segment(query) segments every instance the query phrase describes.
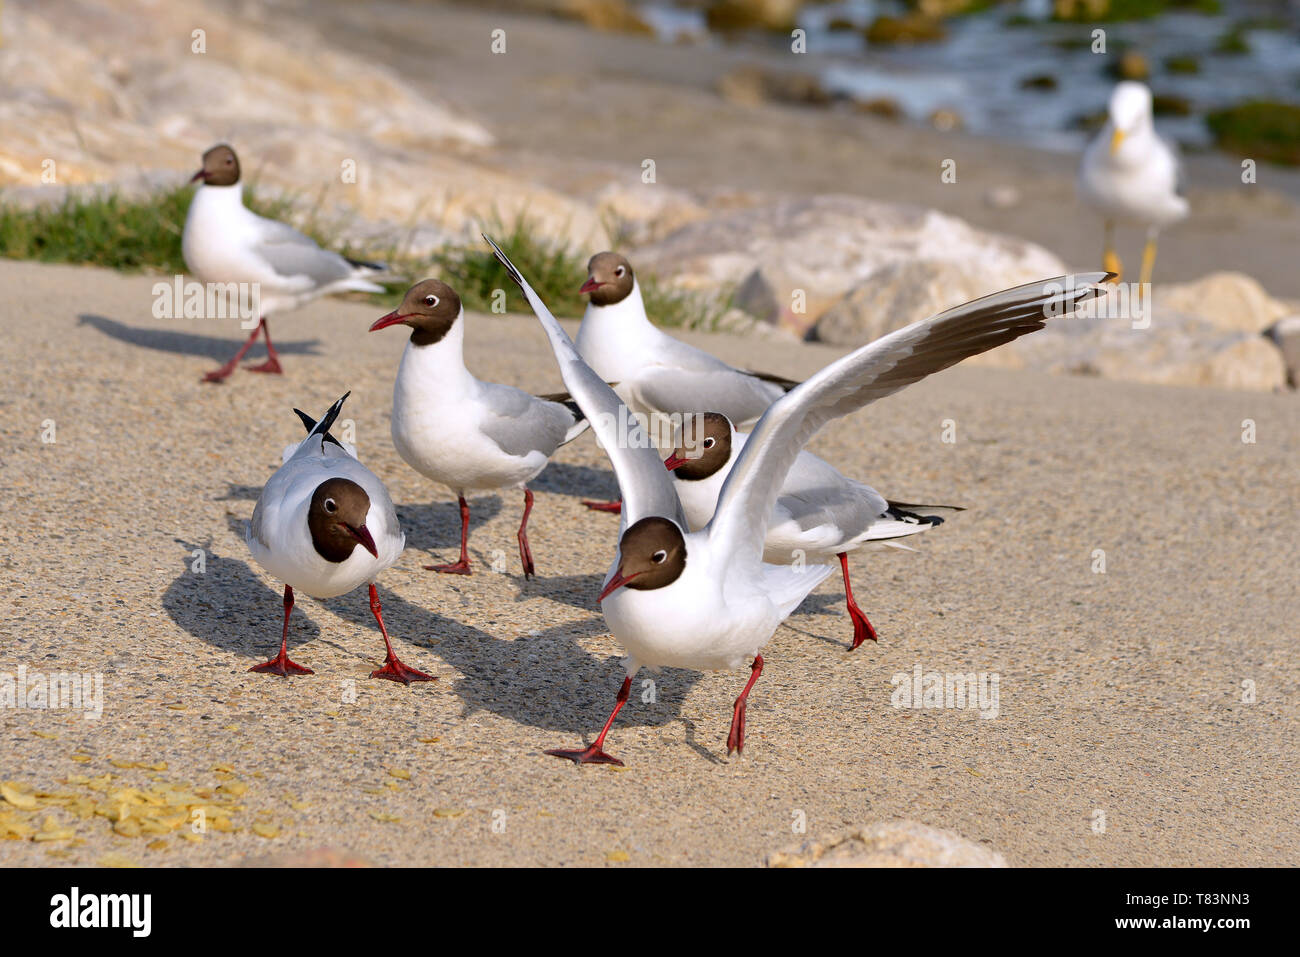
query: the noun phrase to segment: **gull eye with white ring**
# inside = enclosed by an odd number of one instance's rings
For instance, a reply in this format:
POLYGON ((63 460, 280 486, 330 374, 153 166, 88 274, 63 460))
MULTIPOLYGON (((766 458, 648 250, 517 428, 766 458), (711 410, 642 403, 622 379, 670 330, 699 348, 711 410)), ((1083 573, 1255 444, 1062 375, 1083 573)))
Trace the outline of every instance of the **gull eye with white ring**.
POLYGON ((434 295, 426 295, 424 299, 425 304, 431 307, 436 307, 440 301, 438 297, 434 295))
POLYGON ((652 554, 651 559, 654 564, 661 564, 666 560, 667 556, 666 550, 660 549, 652 554))
POLYGON ((327 498, 323 504, 324 510, 328 513, 332 514, 337 512, 338 508, 337 504, 333 498, 327 498))
POLYGON ((712 448, 715 444, 715 439, 711 437, 705 439, 703 443, 703 447, 707 450, 712 448))
POLYGON ((622 277, 625 273, 625 266, 619 265, 615 271, 615 276, 622 277))

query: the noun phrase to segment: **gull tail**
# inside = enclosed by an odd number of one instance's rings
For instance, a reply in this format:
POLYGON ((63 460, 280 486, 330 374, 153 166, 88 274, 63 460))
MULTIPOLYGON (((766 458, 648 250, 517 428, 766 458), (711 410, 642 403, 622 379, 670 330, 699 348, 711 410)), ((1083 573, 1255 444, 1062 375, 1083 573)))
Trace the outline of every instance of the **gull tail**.
POLYGON ((561 392, 536 396, 537 398, 562 405, 572 414, 573 422, 566 433, 562 444, 566 444, 572 441, 588 429, 590 424, 578 404, 568 392, 561 392))
POLYGON ((762 381, 776 385, 787 393, 800 384, 798 381, 768 373, 760 372, 752 370, 745 370, 747 374, 752 376, 762 381))
POLYGON ((330 434, 330 429, 338 417, 345 401, 350 395, 350 390, 337 400, 318 422, 301 410, 296 408, 292 409, 307 430, 307 436, 301 443, 287 447, 283 458, 287 461, 296 452, 308 446, 313 438, 320 436, 322 451, 327 443, 335 445, 345 453, 355 458, 355 448, 345 444, 330 434))

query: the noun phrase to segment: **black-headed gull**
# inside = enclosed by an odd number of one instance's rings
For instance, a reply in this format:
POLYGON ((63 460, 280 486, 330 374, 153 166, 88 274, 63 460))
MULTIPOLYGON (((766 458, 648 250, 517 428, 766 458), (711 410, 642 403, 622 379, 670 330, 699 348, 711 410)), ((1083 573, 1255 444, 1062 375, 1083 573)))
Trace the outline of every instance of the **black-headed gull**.
POLYGON ((310 430, 303 442, 285 451, 285 461, 263 488, 245 532, 245 540, 257 564, 284 584, 284 624, 278 656, 249 670, 286 676, 314 673, 287 658, 287 637, 295 589, 320 599, 348 593, 362 583, 369 583, 370 607, 386 644, 386 665, 370 676, 404 682, 431 681, 437 678, 403 665, 394 652, 382 616, 374 580, 398 559, 406 542, 385 485, 328 433, 347 397, 345 393, 316 424, 305 413, 295 410, 310 430))
POLYGON ((394 384, 391 434, 398 453, 417 472, 449 488, 458 495, 461 518, 460 557, 454 564, 424 566, 431 571, 470 575, 468 551, 469 508, 465 495, 468 490, 523 489, 525 497, 524 513, 517 535, 520 558, 526 579, 536 573, 527 537, 527 522, 533 506, 533 494, 526 484, 540 473, 555 450, 580 435, 588 425, 576 405, 532 395, 514 387, 480 381, 469 372, 463 359, 464 313, 459 296, 448 284, 429 278, 411 287, 397 309, 372 323, 371 332, 401 323, 412 329, 394 384))
MULTIPOLYGON (((691 414, 706 409, 721 412, 742 428, 755 422, 768 406, 797 383, 778 376, 736 369, 704 351, 673 338, 654 325, 647 316, 641 290, 629 260, 615 252, 601 252, 590 258, 587 279, 579 291, 590 296, 576 339, 577 350, 587 364, 611 386, 630 412, 646 416, 691 414)), ((590 509, 618 512, 618 503, 586 502, 590 509)))
MULTIPOLYGON (((765 536, 763 560, 770 564, 823 563, 839 560, 844 580, 847 610, 855 629, 850 650, 856 649, 865 640, 877 640, 875 629, 854 600, 848 571, 848 553, 872 542, 889 542, 922 532, 943 521, 939 516, 918 514, 911 509, 959 509, 955 506, 917 505, 889 502, 872 487, 847 477, 824 460, 805 450, 799 454, 784 480, 765 536)), ((691 531, 705 529, 712 517, 726 479, 750 435, 736 430, 725 414, 709 412, 685 424, 681 443, 665 461, 691 531)))
POLYGON ((200 282, 218 284, 247 283, 257 290, 261 314, 253 333, 229 362, 204 376, 204 381, 220 382, 230 375, 261 332, 265 337, 268 355, 266 362, 249 367, 249 371, 278 373, 282 370, 269 335, 268 317, 275 312, 293 309, 323 295, 348 291, 383 292, 384 288, 368 279, 386 271, 385 265, 349 259, 319 246, 316 242, 288 225, 253 213, 244 205, 240 163, 233 148, 221 143, 204 153, 201 168, 191 179, 200 183, 190 203, 182 237, 182 253, 188 269, 200 282))
POLYGON ((1083 152, 1078 179, 1079 196, 1102 215, 1105 226, 1103 267, 1119 279, 1122 267, 1114 248, 1114 226, 1116 222, 1145 227, 1147 232, 1139 282, 1149 283, 1153 272, 1158 231, 1188 216, 1189 204, 1180 193, 1180 166, 1174 149, 1155 133, 1151 92, 1143 83, 1125 80, 1116 86, 1109 101, 1107 122, 1083 152))
POLYGON ((734 704, 727 751, 743 751, 747 697, 764 667, 760 649, 789 614, 834 570, 830 565, 780 566, 762 562, 765 536, 781 487, 804 445, 821 426, 962 360, 1044 327, 1047 318, 1070 313, 1079 302, 1106 292, 1095 284, 1107 275, 1100 273, 1071 276, 1017 287, 905 327, 838 359, 776 401, 761 417, 723 486, 714 515, 702 531, 690 532, 668 470, 634 420, 619 415, 620 398, 582 359, 563 328, 497 246, 492 246, 545 328, 569 392, 585 412, 618 477, 623 500, 618 551, 598 599, 611 632, 627 652, 626 675, 612 713, 597 739, 588 748, 546 752, 579 763, 622 763, 602 750, 605 736, 628 697, 632 677, 641 666, 704 669, 739 669, 752 655, 751 676, 734 704))

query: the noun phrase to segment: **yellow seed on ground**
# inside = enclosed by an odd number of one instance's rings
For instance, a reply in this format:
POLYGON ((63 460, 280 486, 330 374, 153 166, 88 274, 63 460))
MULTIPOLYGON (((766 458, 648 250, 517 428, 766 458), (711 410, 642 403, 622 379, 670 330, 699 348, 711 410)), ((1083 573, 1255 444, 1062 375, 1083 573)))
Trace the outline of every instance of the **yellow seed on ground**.
POLYGON ((256 822, 251 826, 251 830, 256 834, 267 839, 272 839, 278 837, 280 832, 278 828, 271 824, 266 822, 256 822))
POLYGON ((138 865, 126 856, 115 852, 111 852, 101 857, 98 862, 99 866, 113 868, 136 868, 138 865))
POLYGON ((148 849, 157 851, 158 850, 163 850, 170 846, 166 840, 159 839, 151 842, 146 845, 148 849))
POLYGON ((37 805, 36 797, 21 791, 10 782, 0 783, 0 797, 15 807, 26 810, 34 809, 37 805))
POLYGON ((467 813, 465 809, 453 808, 435 808, 432 813, 435 817, 442 818, 457 818, 462 816, 467 813))
POLYGON ((402 769, 388 768, 388 773, 394 777, 403 780, 411 780, 411 775, 409 771, 402 769))
POLYGON ((630 861, 630 856, 626 851, 616 850, 606 854, 606 859, 608 862, 619 863, 630 861))

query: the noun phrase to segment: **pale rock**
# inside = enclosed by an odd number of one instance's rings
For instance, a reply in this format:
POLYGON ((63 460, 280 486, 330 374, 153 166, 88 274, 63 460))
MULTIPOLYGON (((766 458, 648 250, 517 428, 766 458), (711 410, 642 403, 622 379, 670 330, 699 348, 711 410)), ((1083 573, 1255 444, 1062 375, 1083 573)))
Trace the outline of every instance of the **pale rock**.
MULTIPOLYGON (((848 195, 775 198, 691 223, 659 241, 637 249, 632 261, 681 288, 699 292, 724 293, 745 285, 749 310, 801 335, 848 292, 888 267, 920 262, 962 266, 963 286, 945 305, 957 305, 973 288, 979 295, 1015 284, 1064 274, 1066 268, 1054 255, 1027 241, 980 231, 953 217, 916 207, 881 202, 848 195)), ((834 342, 855 345, 869 340, 869 335, 857 336, 841 321, 834 342)))
POLYGON ((1167 311, 1198 316, 1220 329, 1251 332, 1261 332, 1291 311, 1288 305, 1271 297, 1256 280, 1244 274, 1232 272, 1216 272, 1191 282, 1155 285, 1153 290, 1155 314, 1167 311))
POLYGON ((1176 386, 1200 386, 1269 392, 1286 387, 1286 368, 1280 351, 1260 334, 1220 329, 1202 317, 1170 312, 1156 305, 1147 328, 1133 328, 1133 321, 1126 315, 1105 314, 1104 305, 1096 317, 1073 317, 1051 320, 1044 330, 1027 335, 991 352, 965 360, 972 364, 1008 368, 1024 368, 1055 373, 1090 375, 1110 379, 1176 386))
POLYGON ((1003 855, 979 843, 971 841, 951 831, 934 828, 912 820, 899 820, 856 828, 830 838, 809 842, 769 855, 765 864, 770 867, 909 868, 937 867, 974 868, 1005 868, 1007 864, 1003 855))

